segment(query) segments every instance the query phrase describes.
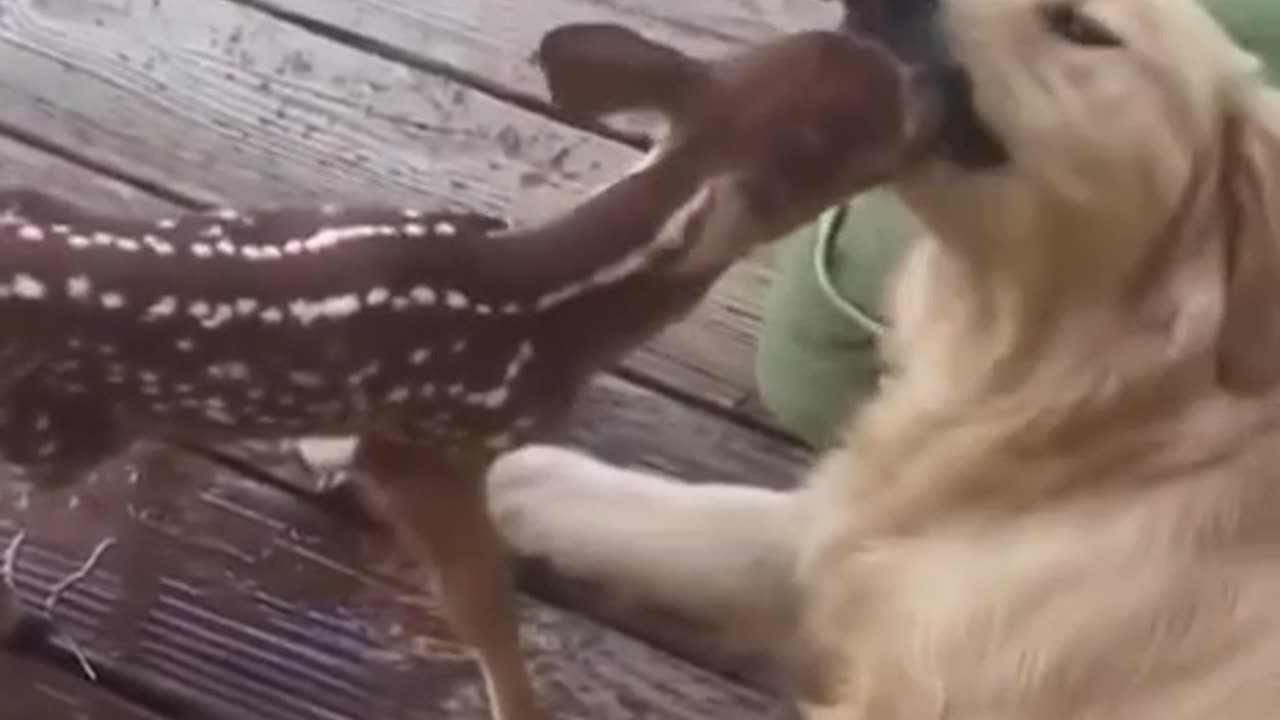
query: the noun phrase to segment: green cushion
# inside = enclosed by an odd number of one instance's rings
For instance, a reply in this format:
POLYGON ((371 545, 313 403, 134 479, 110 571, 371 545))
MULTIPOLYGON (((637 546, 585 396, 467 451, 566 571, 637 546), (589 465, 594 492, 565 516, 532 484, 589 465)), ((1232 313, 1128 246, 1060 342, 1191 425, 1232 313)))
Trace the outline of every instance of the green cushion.
MULTIPOLYGON (((817 446, 826 444, 834 427, 851 407, 875 391, 878 375, 875 328, 842 310, 832 291, 878 321, 877 302, 885 274, 910 239, 908 212, 887 192, 872 192, 854 201, 845 211, 844 223, 829 236, 831 243, 827 266, 831 287, 824 288, 816 264, 824 223, 809 224, 779 245, 779 274, 768 294, 756 358, 756 376, 763 401, 785 427, 817 446)), ((831 211, 823 220, 830 221, 835 211, 831 211)))
MULTIPOLYGON (((908 214, 890 193, 879 191, 865 195, 784 239, 779 247, 780 275, 766 299, 764 323, 756 358, 756 375, 763 401, 785 427, 818 447, 827 445, 840 422, 875 390, 878 374, 875 332, 859 320, 857 311, 876 317, 883 276, 915 234, 908 214), (834 212, 844 215, 829 238, 826 271, 829 282, 825 288, 815 253, 819 250, 824 222, 829 224, 834 212), (841 306, 852 303, 854 311, 841 306)), ((1280 0, 1202 0, 1241 45, 1264 59, 1273 80, 1280 79, 1280 0)))

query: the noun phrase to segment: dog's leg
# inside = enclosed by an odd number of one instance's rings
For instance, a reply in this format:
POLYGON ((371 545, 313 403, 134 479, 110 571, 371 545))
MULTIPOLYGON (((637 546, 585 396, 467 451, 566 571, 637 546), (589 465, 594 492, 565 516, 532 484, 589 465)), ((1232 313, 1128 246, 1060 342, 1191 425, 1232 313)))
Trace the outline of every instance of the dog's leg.
POLYGON ((793 591, 795 495, 761 489, 726 485, 692 485, 655 474, 614 467, 574 451, 537 445, 500 457, 489 473, 491 510, 503 538, 517 556, 549 562, 555 574, 600 590, 610 599, 633 609, 674 618, 695 630, 675 639, 678 649, 718 666, 765 663, 764 672, 777 678, 791 672, 790 641, 794 638, 796 605, 793 591))
POLYGON ((540 717, 531 681, 519 646, 518 621, 505 556, 487 511, 483 466, 445 458, 388 441, 363 438, 357 451, 358 487, 369 511, 388 521, 401 545, 435 570, 445 611, 460 639, 474 649, 482 669, 494 716, 499 720, 535 720, 540 717))

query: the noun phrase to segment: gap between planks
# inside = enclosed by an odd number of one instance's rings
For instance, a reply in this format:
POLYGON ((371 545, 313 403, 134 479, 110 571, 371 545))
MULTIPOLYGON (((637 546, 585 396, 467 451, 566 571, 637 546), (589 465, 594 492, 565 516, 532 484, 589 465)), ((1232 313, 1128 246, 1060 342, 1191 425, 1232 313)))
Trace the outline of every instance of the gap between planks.
POLYGON ((642 152, 650 148, 653 142, 643 134, 612 127, 606 123, 575 117, 564 112, 535 93, 523 92, 490 80, 479 74, 470 72, 459 66, 436 60, 377 39, 262 0, 227 0, 227 2, 257 11, 321 37, 424 73, 438 76, 550 120, 570 126, 631 147, 642 152))

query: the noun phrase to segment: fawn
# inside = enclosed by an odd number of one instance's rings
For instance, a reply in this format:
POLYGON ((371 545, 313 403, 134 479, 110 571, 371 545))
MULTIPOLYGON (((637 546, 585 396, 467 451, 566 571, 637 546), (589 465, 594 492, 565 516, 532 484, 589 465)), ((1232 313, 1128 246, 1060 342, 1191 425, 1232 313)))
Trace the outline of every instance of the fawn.
MULTIPOLYGON (((615 25, 570 25, 546 34, 538 54, 554 99, 566 113, 599 117, 622 111, 657 110, 669 121, 667 132, 642 165, 558 216, 530 227, 511 228, 491 216, 394 207, 223 209, 157 220, 105 216, 27 188, 0 193, 0 321, 7 330, 0 351, 0 456, 42 481, 71 480, 140 437, 183 443, 342 434, 357 436, 358 484, 406 547, 438 573, 445 610, 460 637, 476 651, 496 718, 528 720, 541 716, 521 654, 503 553, 485 509, 483 472, 497 453, 556 430, 585 380, 696 304, 725 268, 755 247, 802 223, 830 204, 886 179, 908 159, 927 117, 903 69, 877 47, 838 32, 799 32, 710 63, 692 58, 615 25)), ((4 624, 15 627, 20 614, 11 598, 4 624)))

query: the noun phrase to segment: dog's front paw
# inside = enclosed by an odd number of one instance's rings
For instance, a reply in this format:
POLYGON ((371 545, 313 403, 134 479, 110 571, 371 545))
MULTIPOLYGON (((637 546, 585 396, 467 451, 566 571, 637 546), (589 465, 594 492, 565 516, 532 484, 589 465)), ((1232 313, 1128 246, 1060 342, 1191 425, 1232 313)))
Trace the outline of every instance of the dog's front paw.
POLYGON ((637 513, 644 514, 658 499, 655 492, 664 481, 634 471, 624 470, 575 451, 549 446, 530 446, 505 455, 494 464, 488 476, 489 507, 500 536, 517 557, 548 562, 558 574, 576 580, 612 585, 620 563, 625 562, 627 547, 640 540, 637 513))
POLYGON ((586 531, 579 521, 585 517, 584 512, 596 509, 600 501, 599 494, 609 492, 611 467, 579 452, 551 446, 530 446, 505 455, 495 462, 488 475, 489 507, 500 535, 516 555, 530 558, 553 559, 573 552, 573 548, 582 539, 577 535, 586 531))

